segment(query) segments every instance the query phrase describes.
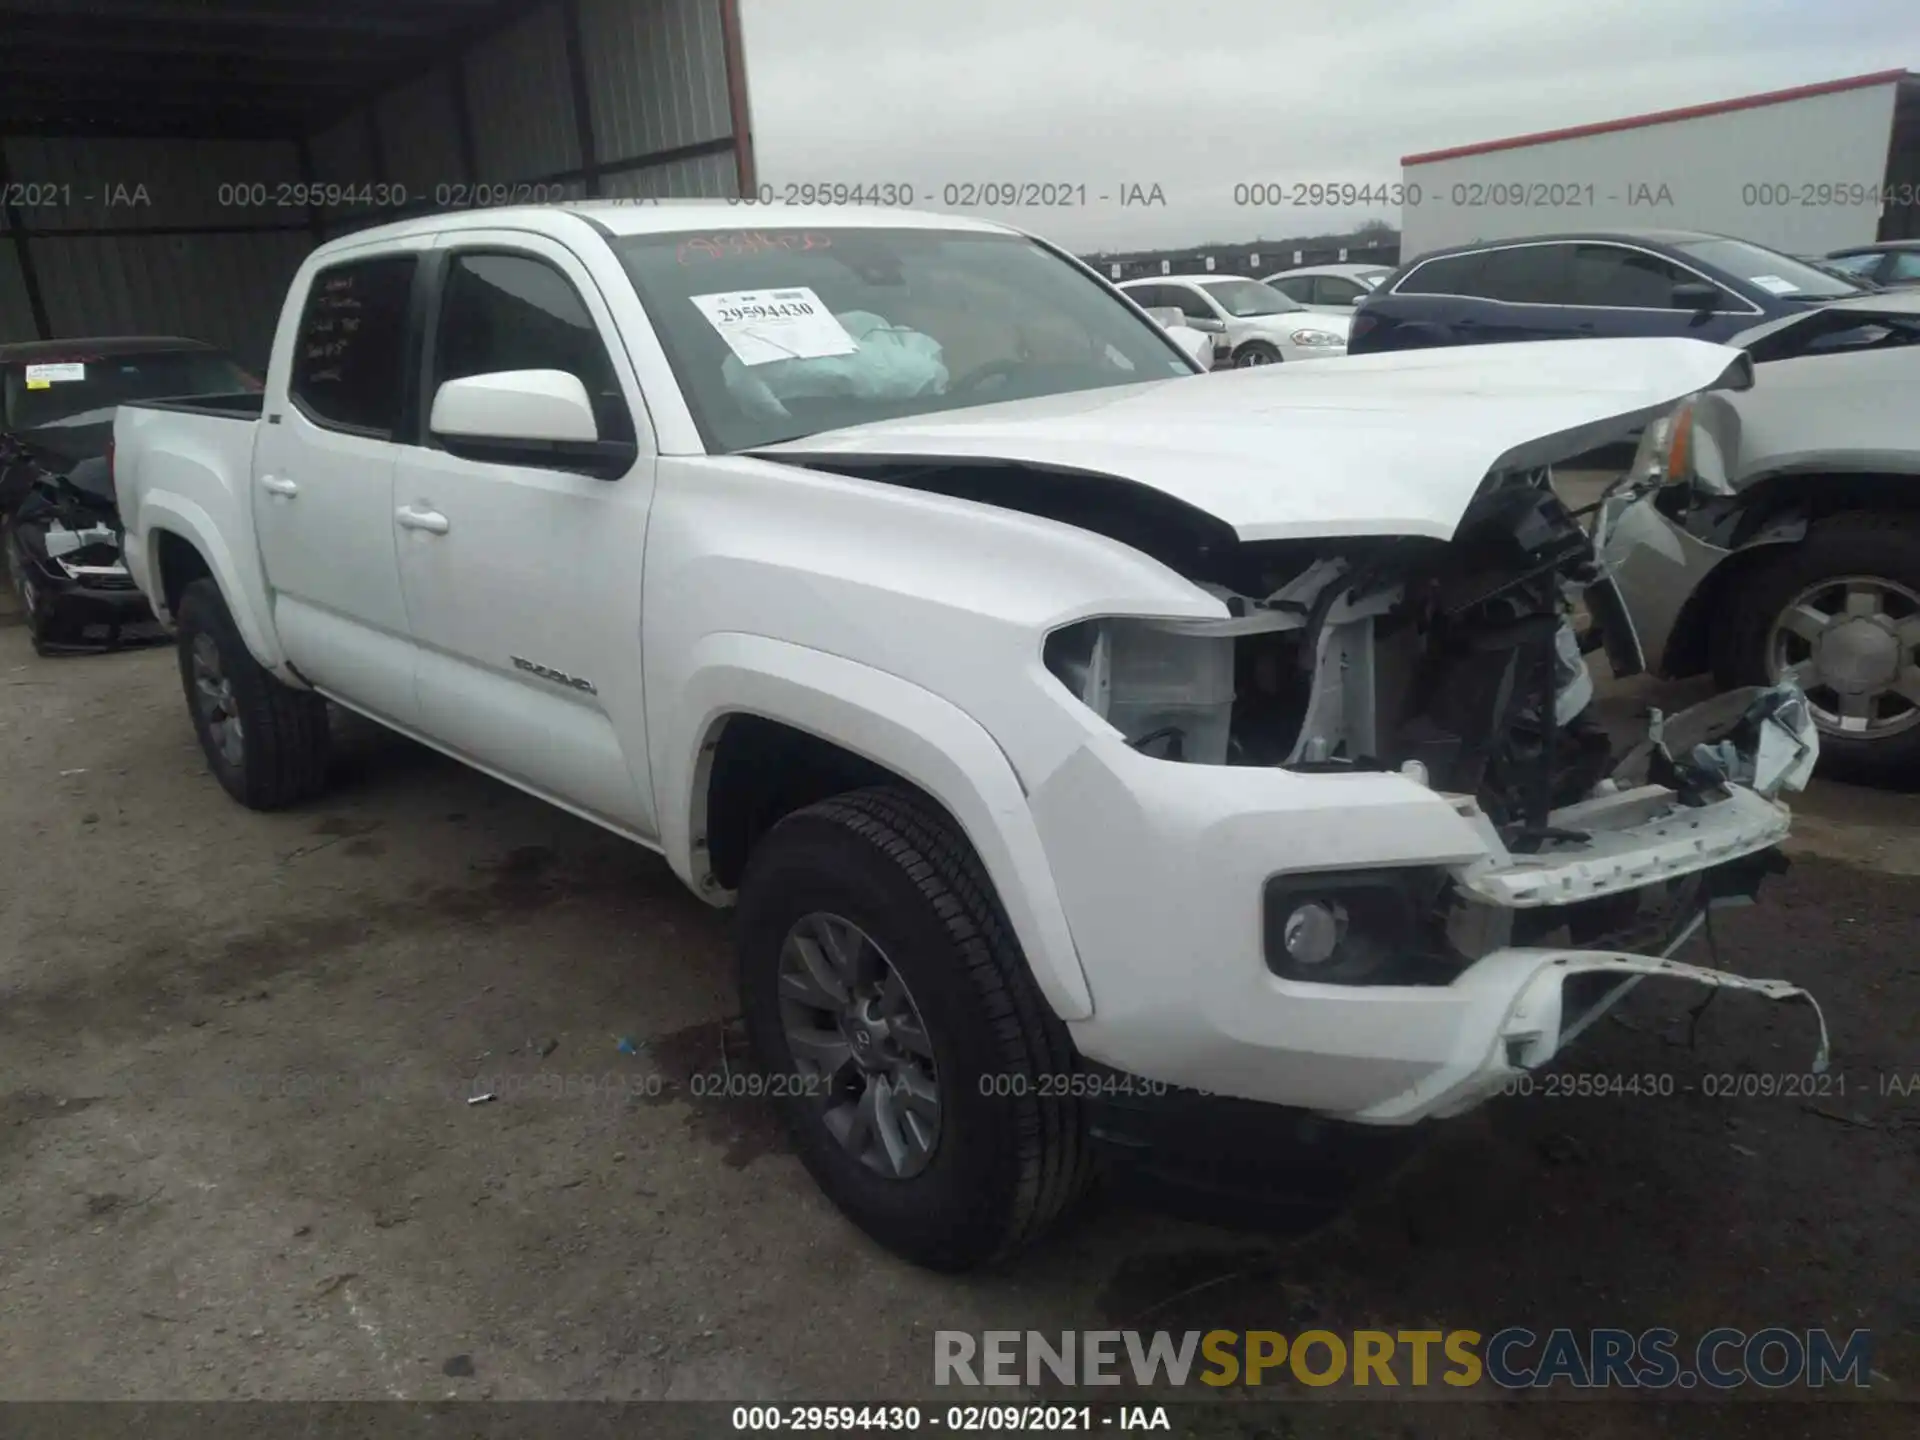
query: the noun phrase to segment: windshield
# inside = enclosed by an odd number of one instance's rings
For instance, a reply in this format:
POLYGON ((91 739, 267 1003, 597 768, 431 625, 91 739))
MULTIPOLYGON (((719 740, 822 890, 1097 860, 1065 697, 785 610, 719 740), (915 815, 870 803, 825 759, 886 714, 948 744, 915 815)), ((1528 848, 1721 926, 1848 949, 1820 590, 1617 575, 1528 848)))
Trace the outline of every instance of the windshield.
POLYGON ((259 389, 259 382, 238 367, 231 358, 214 349, 164 350, 109 356, 77 350, 58 359, 8 363, 3 369, 7 428, 19 430, 59 426, 80 426, 111 421, 115 406, 135 401, 234 393, 259 389))
POLYGON ((1089 275, 1026 237, 994 233, 874 227, 634 235, 611 240, 657 331, 710 452, 738 452, 832 429, 1007 400, 1065 393, 1202 373, 1168 337, 1089 275))
POLYGON ((1679 243, 1676 248, 1694 259, 1732 275, 1768 293, 1793 299, 1828 299, 1867 293, 1866 288, 1788 256, 1744 241, 1716 238, 1679 243))
POLYGON ((1289 313, 1304 309, 1302 305, 1264 282, 1247 279, 1234 278, 1199 282, 1210 296, 1231 315, 1242 318, 1289 313))

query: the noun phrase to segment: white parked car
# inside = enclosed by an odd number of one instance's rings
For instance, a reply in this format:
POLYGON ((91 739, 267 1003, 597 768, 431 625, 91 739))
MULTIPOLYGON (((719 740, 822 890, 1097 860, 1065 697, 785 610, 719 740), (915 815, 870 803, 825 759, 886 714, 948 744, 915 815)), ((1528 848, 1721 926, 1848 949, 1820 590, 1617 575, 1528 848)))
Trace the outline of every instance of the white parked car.
POLYGON ((1215 365, 1245 367, 1344 355, 1352 317, 1317 314, 1260 282, 1243 277, 1216 275, 1192 275, 1122 281, 1119 287, 1144 308, 1175 307, 1185 313, 1188 325, 1216 337, 1215 365))
POLYGON ((1751 761, 1744 779, 1668 781, 1645 746, 1619 770, 1585 721, 1586 670, 1569 646, 1567 587, 1599 583, 1587 537, 1549 487, 1546 466, 1721 380, 1737 353, 1685 339, 1513 345, 1212 377, 1086 266, 1037 239, 988 223, 891 210, 595 203, 430 216, 358 232, 317 247, 295 274, 257 402, 127 404, 116 416, 115 474, 129 571, 177 635, 184 694, 208 766, 237 802, 270 811, 325 788, 330 699, 658 852, 701 900, 736 907, 741 1001, 755 1050, 808 1171, 858 1225, 922 1264, 965 1268, 1029 1241, 1072 1207, 1097 1169, 1317 1211, 1338 1200, 1315 1156, 1392 1153, 1417 1121, 1464 1112, 1550 1059, 1636 980, 1655 975, 1787 999, 1799 990, 1664 958, 1709 897, 1751 893, 1790 820, 1779 794, 1803 782, 1817 742, 1785 694, 1762 723, 1701 733, 1751 761))
POLYGON ((1333 314, 1348 314, 1384 280, 1393 273, 1393 267, 1374 264, 1339 263, 1298 267, 1265 277, 1265 283, 1312 311, 1333 314))
POLYGON ((1920 779, 1920 410, 1920 290, 1893 290, 1799 311, 1732 338, 1756 362, 1753 388, 1705 395, 1650 428, 1631 480, 1610 498, 1603 521, 1608 557, 1628 609, 1620 628, 1631 631, 1649 669, 1669 678, 1710 671, 1727 687, 1791 679, 1807 693, 1831 769, 1855 779, 1895 784, 1920 779))

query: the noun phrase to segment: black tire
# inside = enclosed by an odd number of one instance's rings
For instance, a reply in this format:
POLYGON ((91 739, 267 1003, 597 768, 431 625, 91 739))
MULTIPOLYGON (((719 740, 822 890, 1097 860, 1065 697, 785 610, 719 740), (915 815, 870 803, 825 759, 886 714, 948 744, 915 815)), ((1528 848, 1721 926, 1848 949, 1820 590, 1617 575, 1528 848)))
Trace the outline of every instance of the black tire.
POLYGON ((925 1169, 908 1179, 879 1175, 840 1145, 824 1124, 822 1104, 809 1094, 776 1097, 801 1160, 828 1197, 874 1240, 917 1264, 947 1272, 967 1271, 1036 1240, 1086 1193, 1093 1170, 1080 1103, 1042 1086, 1075 1070, 1075 1055, 1064 1029, 1042 998, 976 855, 951 821, 927 800, 900 789, 876 788, 840 795, 787 816, 754 848, 742 883, 737 928, 743 1008, 756 1055, 770 1077, 794 1076, 797 1069, 779 1016, 778 977, 782 944, 800 918, 823 910, 850 920, 876 942, 915 998, 934 1051, 942 1110, 939 1136, 925 1169))
POLYGON ((1248 341, 1232 353, 1232 368, 1245 368, 1260 365, 1283 363, 1283 357, 1277 347, 1263 341, 1248 341))
POLYGON ((16 530, 10 523, 0 528, 0 545, 4 546, 5 563, 9 582, 21 608, 27 630, 36 653, 43 654, 66 642, 71 632, 58 615, 52 597, 43 589, 33 585, 29 560, 16 530))
MULTIPOLYGON (((1711 640, 1711 656, 1716 680, 1723 687, 1769 684, 1767 646, 1774 622, 1797 595, 1825 579, 1857 575, 1879 577, 1920 593, 1920 517, 1896 513, 1848 512, 1813 523, 1804 539, 1741 577, 1722 600, 1711 640)), ((1825 774, 1872 783, 1920 781, 1920 723, 1891 735, 1867 740, 1822 728, 1820 769, 1825 774)))
POLYGON ((248 650, 214 581, 205 577, 186 586, 176 610, 179 667, 190 716, 210 769, 232 798, 251 809, 274 811, 320 794, 326 787, 329 734, 325 702, 317 693, 290 688, 258 664, 248 650), (203 636, 212 641, 240 723, 240 755, 237 764, 229 759, 214 736, 210 714, 196 682, 194 657, 197 640, 203 636))

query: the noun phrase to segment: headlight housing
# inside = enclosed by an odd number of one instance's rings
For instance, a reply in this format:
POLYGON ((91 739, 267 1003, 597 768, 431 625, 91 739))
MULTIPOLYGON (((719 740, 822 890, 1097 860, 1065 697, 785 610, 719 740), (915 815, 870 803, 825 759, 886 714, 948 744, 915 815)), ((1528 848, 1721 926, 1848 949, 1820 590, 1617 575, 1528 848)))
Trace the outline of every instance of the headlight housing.
POLYGON ((1292 332, 1289 338, 1292 343, 1303 348, 1330 348, 1346 345, 1346 338, 1338 333, 1324 330, 1302 328, 1292 332))
POLYGON ((1046 667, 1078 701, 1121 733, 1132 746, 1157 758, 1209 764, 1225 764, 1234 693, 1234 642, 1231 636, 1194 635, 1149 618, 1107 617, 1074 623, 1048 635, 1044 649, 1046 667))
POLYGON ((1631 473, 1635 483, 1662 486, 1687 483, 1692 474, 1692 453, 1694 410, 1698 396, 1689 396, 1672 410, 1650 422, 1643 433, 1634 459, 1631 473))

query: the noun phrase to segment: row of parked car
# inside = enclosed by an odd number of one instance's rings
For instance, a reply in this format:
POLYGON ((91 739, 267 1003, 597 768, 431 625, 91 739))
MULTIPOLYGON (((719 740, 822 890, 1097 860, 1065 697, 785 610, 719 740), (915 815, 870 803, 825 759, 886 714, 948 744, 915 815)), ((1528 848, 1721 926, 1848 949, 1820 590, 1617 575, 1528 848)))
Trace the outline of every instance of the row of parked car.
POLYGON ((1423 254, 1401 268, 1357 263, 1296 267, 1261 279, 1213 273, 1140 278, 1121 285, 1139 304, 1181 311, 1182 324, 1215 337, 1213 362, 1238 367, 1441 345, 1523 340, 1673 334, 1721 342, 1762 322, 1815 305, 1888 289, 1920 287, 1920 239, 1844 249, 1822 257, 1793 257, 1735 238, 1673 229, 1541 236, 1455 247, 1423 254))
POLYGON ((1309 266, 1258 279, 1208 273, 1126 281, 1121 288, 1168 320, 1214 337, 1213 365, 1234 367, 1496 342, 1675 335, 1743 348, 1757 364, 1751 390, 1715 393, 1688 411, 1684 426, 1649 437, 1639 463, 1672 466, 1674 484, 1613 521, 1612 561, 1628 604, 1638 661, 1673 679, 1709 672, 1728 687, 1796 678, 1827 735, 1828 769, 1881 783, 1920 777, 1920 427, 1911 404, 1920 382, 1920 241, 1896 241, 1803 260, 1736 238, 1674 229, 1537 236, 1439 249, 1392 268, 1371 265, 1309 266))

